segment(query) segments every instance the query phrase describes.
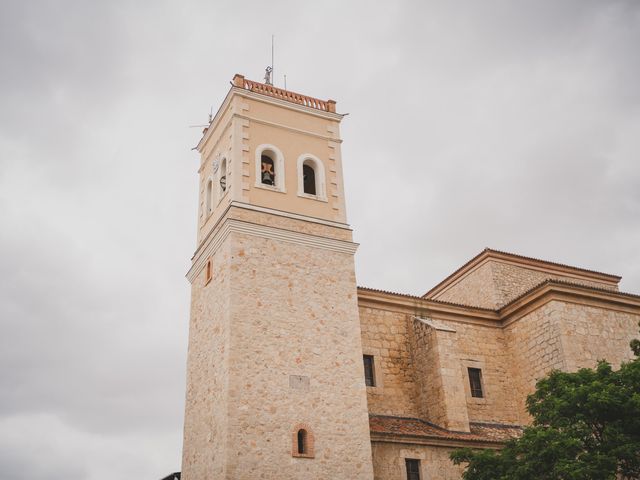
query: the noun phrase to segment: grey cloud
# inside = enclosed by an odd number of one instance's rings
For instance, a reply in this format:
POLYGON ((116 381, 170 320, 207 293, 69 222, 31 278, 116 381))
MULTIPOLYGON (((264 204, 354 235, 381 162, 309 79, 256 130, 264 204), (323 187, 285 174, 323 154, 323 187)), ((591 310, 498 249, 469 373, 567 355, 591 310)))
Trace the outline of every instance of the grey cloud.
POLYGON ((341 125, 348 213, 360 246, 356 259, 359 284, 421 294, 486 246, 621 274, 624 290, 640 292, 640 169, 636 160, 640 145, 639 75, 640 9, 636 2, 391 2, 372 8, 370 2, 249 2, 123 2, 4 2, 0 16, 0 53, 2 60, 0 126, 0 324, 0 467, 13 478, 97 480, 118 475, 157 478, 179 468, 189 301, 189 287, 184 277, 195 242, 197 189, 195 142, 210 107, 219 105, 235 72, 260 80, 270 57, 270 35, 276 33, 276 82, 313 96, 337 99, 339 111, 351 113, 341 125), (68 461, 81 455, 85 460, 74 466, 68 461))

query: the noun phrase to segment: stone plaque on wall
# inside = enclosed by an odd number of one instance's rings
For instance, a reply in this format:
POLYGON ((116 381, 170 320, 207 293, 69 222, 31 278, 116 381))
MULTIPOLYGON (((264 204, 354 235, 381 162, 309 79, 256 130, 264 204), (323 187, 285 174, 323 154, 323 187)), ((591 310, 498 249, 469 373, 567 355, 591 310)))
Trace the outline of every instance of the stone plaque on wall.
POLYGON ((294 389, 303 390, 309 390, 309 376, 289 375, 289 382, 290 388, 294 389))

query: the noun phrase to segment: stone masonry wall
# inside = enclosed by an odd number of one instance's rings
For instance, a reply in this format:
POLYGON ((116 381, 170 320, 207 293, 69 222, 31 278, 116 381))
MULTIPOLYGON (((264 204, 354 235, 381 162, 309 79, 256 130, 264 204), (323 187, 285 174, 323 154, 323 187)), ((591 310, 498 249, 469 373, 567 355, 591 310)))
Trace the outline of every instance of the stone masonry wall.
POLYGON ((372 444, 374 464, 374 480, 407 480, 405 460, 407 458, 420 460, 420 478, 427 480, 460 480, 464 468, 453 464, 449 458, 449 454, 453 449, 445 447, 376 442, 372 444))
POLYGON ((567 275, 563 275, 552 272, 537 270, 501 261, 489 260, 470 272, 444 291, 432 297, 438 300, 479 307, 497 309, 546 280, 550 279, 566 281, 583 285, 612 290, 617 290, 617 288, 608 284, 567 275))
POLYGON ((435 329, 419 321, 414 320, 410 323, 412 327, 410 331, 411 347, 414 369, 414 375, 417 392, 418 409, 421 418, 437 425, 444 426, 448 423, 446 397, 441 374, 441 368, 437 340, 437 333, 435 329))
POLYGON ((412 319, 406 313, 361 306, 360 311, 363 350, 368 354, 374 354, 375 366, 382 377, 382 387, 367 387, 369 412, 376 414, 422 418, 443 427, 457 425, 456 429, 467 430, 463 425, 469 421, 513 424, 518 422, 517 404, 513 395, 509 352, 506 345, 503 330, 499 328, 452 321, 439 321, 456 332, 437 331, 412 319), (485 396, 481 399, 471 397, 467 372, 468 367, 482 368, 485 396))
POLYGON ((228 343, 230 335, 230 327, 228 315, 229 303, 229 272, 227 268, 229 256, 229 248, 221 248, 212 259, 213 277, 209 284, 205 286, 205 271, 203 270, 192 285, 191 314, 187 368, 187 381, 182 468, 182 478, 186 480, 225 478, 225 449, 228 423, 227 410, 228 360, 228 343))
POLYGON ((458 322, 445 322, 448 326, 454 328, 457 332, 449 334, 452 340, 447 344, 455 353, 450 354, 459 362, 469 421, 494 423, 515 424, 518 420, 516 404, 512 391, 512 373, 509 362, 510 359, 504 337, 504 333, 501 328, 458 322), (468 367, 482 369, 483 398, 476 398, 471 396, 468 374, 468 367))
POLYGON ((629 346, 630 340, 640 337, 638 330, 638 323, 640 315, 622 311, 612 310, 590 306, 558 301, 553 304, 559 318, 559 327, 562 340, 566 366, 569 371, 574 371, 580 368, 591 368, 600 360, 605 360, 611 363, 614 368, 618 368, 622 362, 633 360, 633 354, 629 346))
POLYGON ((485 308, 495 308, 499 301, 498 293, 496 291, 493 274, 493 262, 486 262, 470 272, 468 274, 444 291, 433 297, 434 299, 444 301, 466 305, 470 305, 485 308))
POLYGON ((231 233, 227 240, 230 244, 230 314, 232 326, 229 345, 229 388, 227 454, 227 479, 315 479, 336 478, 369 480, 373 477, 367 406, 363 372, 360 324, 358 317, 353 257, 348 254, 250 235, 231 233), (301 458, 291 456, 293 427, 300 424, 308 425, 314 440, 315 458, 301 458))
POLYGON ((500 262, 493 262, 494 280, 498 294, 498 302, 497 307, 501 307, 513 299, 529 290, 547 279, 560 280, 593 287, 613 290, 617 290, 617 288, 605 283, 578 278, 525 268, 512 264, 500 262))
POLYGON ((565 357, 563 352, 557 313, 557 307, 553 301, 533 311, 506 327, 505 334, 511 357, 511 370, 512 390, 511 394, 515 398, 518 415, 518 423, 523 424, 529 423, 530 419, 525 408, 526 396, 534 391, 536 381, 544 376, 553 369, 566 369, 565 357))
MULTIPOLYGON (((425 407, 427 411, 435 410, 444 414, 438 425, 450 430, 469 432, 469 420, 465 397, 465 389, 457 344, 457 337, 456 332, 432 328, 436 338, 431 342, 433 354, 436 360, 434 364, 430 364, 423 366, 430 371, 430 375, 433 379, 437 378, 441 386, 441 392, 435 392, 436 381, 431 382, 429 394, 430 398, 425 407), (440 405, 435 405, 434 400, 440 396, 440 405)), ((414 325, 421 322, 413 318, 414 325)))
POLYGON ((518 403, 520 423, 528 423, 529 417, 525 408, 525 397, 534 391, 536 382, 554 368, 572 372, 584 367, 593 368, 599 359, 606 359, 617 368, 621 362, 633 358, 628 342, 637 336, 639 315, 600 307, 596 307, 554 300, 507 326, 505 330, 511 356, 513 382, 513 395, 518 403))
POLYGON ((362 343, 365 353, 374 355, 375 367, 383 378, 382 386, 374 387, 367 387, 367 396, 369 412, 377 414, 416 417, 420 417, 419 396, 415 382, 414 369, 410 349, 409 325, 406 313, 375 308, 359 307, 362 336, 362 343))

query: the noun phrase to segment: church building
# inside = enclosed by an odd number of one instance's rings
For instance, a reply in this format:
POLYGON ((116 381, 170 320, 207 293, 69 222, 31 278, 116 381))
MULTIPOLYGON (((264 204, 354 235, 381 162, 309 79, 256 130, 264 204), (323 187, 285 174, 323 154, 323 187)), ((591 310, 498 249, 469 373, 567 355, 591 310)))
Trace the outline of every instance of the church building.
POLYGON ((334 100, 321 100, 234 75, 229 92, 196 148, 201 153, 197 245, 187 277, 192 286, 182 469, 182 480, 400 480, 461 479, 462 468, 451 463, 449 453, 459 447, 498 448, 530 421, 524 404, 536 381, 553 369, 572 371, 606 359, 615 366, 632 358, 629 341, 636 336, 640 312, 640 296, 618 291, 619 276, 493 250, 485 249, 421 297, 357 286, 354 265, 355 245, 345 211, 339 114, 334 100))

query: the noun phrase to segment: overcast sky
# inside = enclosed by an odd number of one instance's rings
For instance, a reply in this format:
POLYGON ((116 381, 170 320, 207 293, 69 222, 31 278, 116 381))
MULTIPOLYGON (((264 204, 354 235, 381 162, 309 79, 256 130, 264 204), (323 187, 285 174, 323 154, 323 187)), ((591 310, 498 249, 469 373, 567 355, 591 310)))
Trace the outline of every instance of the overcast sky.
POLYGON ((306 95, 337 99, 339 112, 347 113, 342 129, 348 216, 360 246, 356 257, 358 284, 420 295, 486 246, 622 275, 621 290, 640 293, 640 2, 575 0, 398 2, 160 1, 4 1, 0 5, 0 477, 7 480, 157 479, 180 468, 190 285, 184 277, 195 247, 198 155, 192 151, 208 113, 222 102, 234 72, 260 81, 270 60, 271 34, 276 35, 275 83, 306 95))

